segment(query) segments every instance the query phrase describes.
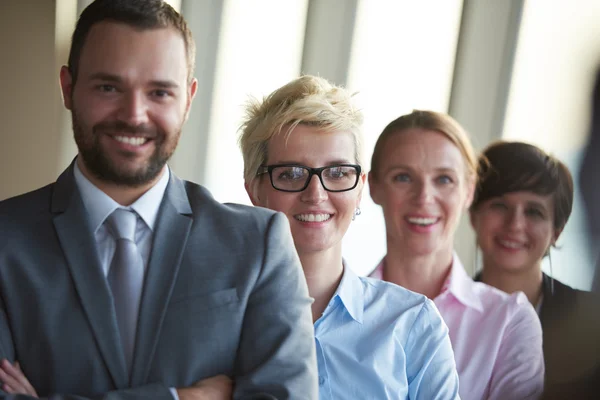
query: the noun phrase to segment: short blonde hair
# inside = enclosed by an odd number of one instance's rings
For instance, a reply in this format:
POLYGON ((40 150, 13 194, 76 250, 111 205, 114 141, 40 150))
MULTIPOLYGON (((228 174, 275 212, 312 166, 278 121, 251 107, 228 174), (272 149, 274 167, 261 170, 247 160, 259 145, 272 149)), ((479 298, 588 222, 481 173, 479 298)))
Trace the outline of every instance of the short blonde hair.
POLYGON ((290 82, 275 91, 261 101, 252 98, 246 105, 244 120, 240 128, 241 134, 239 140, 244 162, 244 178, 246 182, 251 182, 256 176, 261 166, 266 164, 268 157, 268 143, 272 136, 283 133, 289 136, 293 129, 299 124, 317 127, 325 132, 350 131, 353 136, 355 147, 355 158, 357 163, 361 165, 361 150, 362 146, 361 129, 363 118, 362 113, 353 103, 353 94, 342 87, 334 85, 326 80, 315 76, 305 75, 290 82))
POLYGON ((409 129, 420 129, 436 131, 446 136, 460 151, 466 166, 467 177, 477 179, 478 162, 475 150, 468 135, 459 123, 447 114, 432 111, 422 110, 413 110, 410 114, 404 115, 389 123, 384 129, 377 140, 371 160, 371 174, 376 179, 379 172, 383 151, 389 138, 393 135, 409 129))

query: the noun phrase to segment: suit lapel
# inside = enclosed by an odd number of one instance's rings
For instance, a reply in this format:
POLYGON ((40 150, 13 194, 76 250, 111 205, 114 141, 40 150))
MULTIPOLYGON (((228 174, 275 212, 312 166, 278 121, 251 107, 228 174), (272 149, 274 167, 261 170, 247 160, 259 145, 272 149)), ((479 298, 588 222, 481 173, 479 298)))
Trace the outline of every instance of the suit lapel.
POLYGON ((147 269, 139 316, 135 352, 132 370, 131 383, 133 387, 144 384, 147 378, 158 341, 166 311, 177 276, 192 223, 191 209, 183 182, 172 174, 163 199, 154 233, 153 244, 149 263, 147 269))
POLYGON ((71 274, 77 292, 101 353, 105 361, 116 388, 124 388, 128 386, 126 366, 122 350, 120 346, 120 340, 113 303, 107 282, 103 274, 92 229, 89 225, 87 214, 74 180, 72 164, 58 179, 53 194, 51 208, 55 215, 53 219, 55 228, 71 274))

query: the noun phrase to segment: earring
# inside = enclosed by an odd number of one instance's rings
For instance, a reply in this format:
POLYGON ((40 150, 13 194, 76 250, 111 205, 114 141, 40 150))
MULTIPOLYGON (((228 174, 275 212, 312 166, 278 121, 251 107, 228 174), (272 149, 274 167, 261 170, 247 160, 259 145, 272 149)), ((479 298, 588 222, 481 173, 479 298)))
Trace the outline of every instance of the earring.
POLYGON ((481 272, 482 268, 480 267, 479 258, 479 254, 477 240, 475 240, 474 253, 474 277, 477 277, 481 272))
POLYGON ((554 282, 552 266, 551 253, 550 247, 547 253, 549 262, 550 274, 551 281, 550 282, 551 288, 550 286, 551 292, 551 294, 554 295, 554 282))
POLYGON ((361 210, 358 206, 355 210, 354 214, 352 218, 352 220, 355 220, 356 216, 361 215, 361 210))

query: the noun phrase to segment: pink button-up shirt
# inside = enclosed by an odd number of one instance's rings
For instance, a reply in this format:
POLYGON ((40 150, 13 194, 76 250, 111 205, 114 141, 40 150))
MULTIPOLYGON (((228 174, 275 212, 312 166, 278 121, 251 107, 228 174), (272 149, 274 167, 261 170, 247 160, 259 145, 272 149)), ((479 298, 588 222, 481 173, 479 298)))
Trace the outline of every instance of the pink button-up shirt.
MULTIPOLYGON (((467 274, 457 256, 455 254, 451 270, 441 292, 434 301, 448 327, 459 376, 459 393, 462 400, 498 399, 503 400, 537 399, 542 394, 544 381, 544 363, 542 347, 542 330, 538 316, 525 295, 521 291, 510 295, 483 283, 473 281, 467 274)), ((370 276, 382 280, 385 257, 370 276)))

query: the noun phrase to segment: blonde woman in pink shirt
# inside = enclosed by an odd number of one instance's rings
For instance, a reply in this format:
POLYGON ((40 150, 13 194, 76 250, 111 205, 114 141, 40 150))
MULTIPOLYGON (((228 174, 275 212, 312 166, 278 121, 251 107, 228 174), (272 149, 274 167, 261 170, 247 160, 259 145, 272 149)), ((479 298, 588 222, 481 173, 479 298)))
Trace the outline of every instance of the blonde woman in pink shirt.
POLYGON ((372 159, 369 181, 371 198, 382 207, 386 223, 387 253, 371 276, 395 283, 433 299, 449 329, 460 380, 459 391, 462 400, 496 399, 501 400, 536 399, 542 394, 544 381, 544 367, 541 326, 535 311, 522 292, 508 294, 482 283, 473 281, 467 274, 453 249, 455 232, 461 216, 471 203, 477 178, 477 158, 466 133, 460 125, 448 115, 429 111, 415 111, 391 122, 384 130, 377 141, 372 159))

